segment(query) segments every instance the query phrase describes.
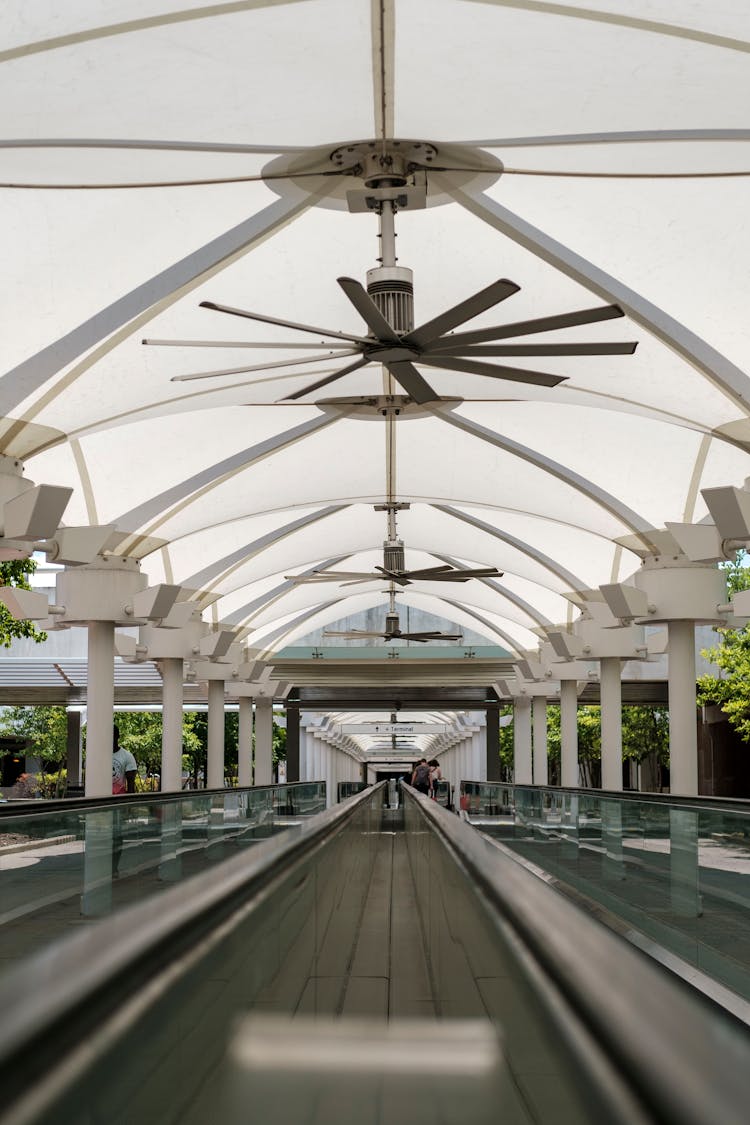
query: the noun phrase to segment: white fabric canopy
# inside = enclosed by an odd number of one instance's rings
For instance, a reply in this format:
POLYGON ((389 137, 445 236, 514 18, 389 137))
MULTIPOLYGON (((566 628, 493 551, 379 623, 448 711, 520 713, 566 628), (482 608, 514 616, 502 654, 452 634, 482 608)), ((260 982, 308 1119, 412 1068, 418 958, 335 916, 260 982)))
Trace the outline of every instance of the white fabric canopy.
POLYGON ((437 565, 447 556, 465 566, 497 566, 505 576, 490 583, 413 584, 403 596, 412 604, 523 648, 541 623, 568 619, 580 591, 628 576, 639 560, 616 540, 673 522, 705 518, 701 487, 741 483, 750 473, 750 338, 747 332, 750 12, 744 0, 688 6, 675 0, 592 0, 586 7, 535 0, 252 0, 211 4, 154 0, 70 0, 65 4, 7 0, 0 48, 2 255, 2 454, 23 458, 31 479, 73 487, 66 523, 114 523, 122 534, 119 551, 139 558, 150 579, 182 583, 218 619, 241 628, 254 644, 282 647, 322 625, 384 601, 381 585, 295 584, 286 577, 323 565, 366 571, 381 561, 386 517, 372 508, 390 494, 412 506, 397 517, 409 567, 437 565), (290 162, 334 173, 329 154, 356 141, 393 153, 395 140, 434 144, 438 155, 426 174, 429 205, 396 214, 398 264, 414 270, 415 322, 421 324, 503 276, 522 288, 456 332, 617 303, 625 317, 519 338, 523 344, 638 342, 635 355, 531 356, 487 361, 566 377, 552 389, 416 364, 441 399, 403 412, 395 422, 395 468, 386 474, 386 420, 350 401, 395 390, 380 364, 371 363, 295 401, 284 398, 352 362, 345 339, 315 350, 322 337, 200 308, 205 300, 358 336, 368 331, 335 279, 364 279, 379 255, 377 215, 348 211, 345 191, 363 187, 358 175, 281 178, 290 162), (221 371, 230 373, 184 382, 172 377, 221 371))

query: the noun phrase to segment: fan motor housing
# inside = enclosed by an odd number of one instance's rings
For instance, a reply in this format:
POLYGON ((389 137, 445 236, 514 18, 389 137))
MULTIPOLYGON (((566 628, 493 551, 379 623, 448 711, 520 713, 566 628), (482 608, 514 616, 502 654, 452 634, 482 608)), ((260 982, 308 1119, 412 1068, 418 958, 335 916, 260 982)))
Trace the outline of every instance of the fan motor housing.
POLYGON ((400 631, 400 625, 398 613, 387 613, 385 621, 385 636, 396 636, 400 631))
POLYGON ((401 572, 405 570, 404 542, 400 540, 386 540, 383 545, 384 555, 384 566, 386 570, 394 572, 401 572))
POLYGON ((393 330, 402 335, 414 329, 413 271, 407 267, 390 266, 373 268, 367 271, 367 291, 393 330))

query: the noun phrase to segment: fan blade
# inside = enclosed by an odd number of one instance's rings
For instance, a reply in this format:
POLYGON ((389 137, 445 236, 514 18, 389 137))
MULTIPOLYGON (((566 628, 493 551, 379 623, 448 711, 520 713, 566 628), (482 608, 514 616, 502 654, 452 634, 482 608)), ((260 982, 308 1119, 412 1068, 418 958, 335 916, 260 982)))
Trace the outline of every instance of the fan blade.
POLYGON ((425 347, 458 325, 473 318, 519 291, 520 286, 506 279, 501 279, 490 285, 409 333, 403 339, 404 343, 417 348, 425 347))
POLYGON ((566 377, 530 371, 511 367, 460 359, 454 359, 435 356, 428 356, 419 361, 431 367, 485 376, 505 380, 548 387, 553 387, 566 380, 566 377))
POLYGON ((403 575, 410 578, 423 578, 431 575, 444 574, 455 570, 451 565, 440 565, 438 566, 412 570, 412 569, 402 572, 403 575))
POLYGON ((351 638, 354 639, 364 637, 379 638, 388 636, 382 632, 372 632, 361 630, 337 631, 324 630, 323 636, 351 638))
POLYGON ((354 343, 364 344, 369 342, 364 338, 335 331, 331 331, 308 325, 298 323, 219 304, 209 301, 202 301, 199 306, 207 309, 245 318, 326 337, 341 339, 354 343))
POLYGON ((361 572, 321 571, 306 575, 285 575, 284 579, 298 584, 328 581, 339 581, 343 579, 360 581, 379 577, 361 572))
POLYGON ((450 346, 432 349, 429 353, 443 355, 454 354, 464 356, 468 358, 484 356, 489 357, 514 356, 587 356, 610 355, 632 355, 636 350, 637 342, 624 342, 620 343, 558 344, 530 344, 471 346, 460 347, 450 346))
POLYGON ((495 578, 502 577, 504 572, 501 572, 495 568, 475 568, 452 572, 439 581, 465 581, 477 578, 495 578))
POLYGON ((392 581, 402 586, 410 585, 410 580, 399 572, 392 571, 376 564, 375 569, 392 581))
POLYGON ((462 583, 472 579, 495 578, 502 577, 503 573, 493 568, 491 569, 473 571, 475 570, 456 571, 447 574, 434 576, 426 575, 422 578, 417 577, 412 580, 430 581, 437 582, 462 583))
POLYGON ((429 579, 433 581, 443 581, 466 580, 477 577, 502 577, 503 573, 493 567, 457 569, 450 566, 439 568, 430 568, 423 570, 410 571, 404 572, 413 579, 429 579), (442 570, 444 574, 435 573, 442 570))
POLYGON ((306 350, 314 349, 331 350, 331 343, 306 343, 292 342, 236 341, 200 340, 171 340, 152 338, 145 338, 141 340, 141 345, 164 347, 187 347, 204 348, 269 349, 306 350))
POLYGON ((263 364, 211 371, 171 377, 170 382, 183 382, 199 380, 244 373, 248 373, 308 364, 320 363, 322 360, 343 358, 360 353, 352 349, 338 351, 333 351, 324 357, 318 355, 307 358, 278 361, 263 364))
POLYGON ((347 366, 332 374, 289 395, 285 396, 285 400, 295 400, 324 386, 329 384, 358 369, 366 365, 370 362, 367 358, 362 358, 354 363, 347 366))
POLYGON ((382 343, 397 344, 401 342, 399 336, 385 318, 371 297, 359 282, 354 279, 346 277, 337 278, 338 283, 375 337, 382 343))
POLYGON ((425 351, 431 351, 433 346, 438 349, 449 347, 454 351, 466 346, 501 339, 550 331, 592 323, 624 316, 623 310, 618 305, 610 305, 575 312, 517 322, 507 325, 444 336, 425 347, 425 351))
POLYGON ((386 365, 389 371, 414 402, 421 404, 439 400, 440 396, 434 391, 410 361, 394 361, 386 365))
POLYGON ((425 643, 430 640, 461 640, 464 634, 446 634, 438 632, 425 632, 423 633, 400 633, 400 639, 410 640, 425 643))

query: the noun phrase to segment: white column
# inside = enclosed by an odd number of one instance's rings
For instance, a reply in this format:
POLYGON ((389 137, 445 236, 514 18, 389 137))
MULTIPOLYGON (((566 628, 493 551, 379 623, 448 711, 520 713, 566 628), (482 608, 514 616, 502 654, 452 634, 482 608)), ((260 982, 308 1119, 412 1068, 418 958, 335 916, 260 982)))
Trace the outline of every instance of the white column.
POLYGON ((543 696, 536 696, 533 700, 532 707, 533 729, 533 776, 534 784, 546 786, 548 782, 547 733, 547 699, 543 696))
POLYGON ((561 786, 566 787, 578 787, 579 783, 577 717, 578 701, 576 680, 562 680, 560 686, 561 728, 561 786))
POLYGON ((486 730, 484 726, 480 726, 480 729, 474 734, 473 759, 473 778, 478 781, 486 780, 487 766, 486 739, 486 730))
POLYGON ((328 756, 327 781, 328 807, 337 803, 337 787, 339 776, 339 764, 340 752, 337 747, 328 742, 327 747, 328 756))
POLYGON ((328 763, 327 773, 328 785, 328 806, 337 804, 337 784, 339 773, 338 758, 339 760, 339 751, 332 743, 327 743, 328 763))
POLYGON ((520 696, 513 699, 513 729, 514 751, 514 783, 520 785, 532 784, 532 754, 531 731, 531 698, 520 696))
POLYGON ((482 727, 474 736, 474 779, 478 781, 486 781, 487 777, 487 746, 486 727, 482 727))
POLYGON ((224 787, 225 718, 224 708, 225 700, 223 680, 209 680, 208 685, 207 776, 206 781, 206 787, 210 789, 220 789, 224 787))
POLYGON ((463 780, 473 780, 472 761, 472 751, 473 739, 471 735, 464 740, 462 747, 462 767, 461 772, 463 780))
POLYGON ((162 685, 162 745, 161 768, 161 792, 177 792, 181 790, 182 782, 183 708, 183 658, 169 657, 161 661, 162 685))
POLYGON ((444 748, 440 756, 442 772, 444 777, 448 782, 451 790, 451 794, 457 808, 459 799, 458 784, 456 777, 456 762, 457 752, 455 744, 452 747, 444 748))
POLYGON ((255 704, 255 765, 254 782, 255 786, 272 784, 273 776, 272 767, 273 721, 272 699, 264 697, 258 697, 255 704))
POLYGON ((308 767, 307 763, 308 755, 308 741, 306 729, 300 722, 299 747, 299 775, 300 781, 304 781, 308 780, 308 767))
POLYGON ((252 786, 253 767, 252 760, 252 739, 253 721, 252 698, 240 696, 238 702, 238 785, 242 788, 252 786))
POLYGON ((114 624, 110 622, 93 621, 88 623, 88 665, 85 796, 97 796, 112 795, 113 716, 114 712, 114 624))
POLYGON ((693 621, 671 620, 668 625, 668 671, 670 750, 670 792, 677 795, 694 796, 698 794, 698 777, 696 693, 695 633, 693 621))
POLYGON ((601 785, 604 790, 622 791, 622 731, 621 668, 619 658, 607 657, 600 660, 601 721, 601 785))

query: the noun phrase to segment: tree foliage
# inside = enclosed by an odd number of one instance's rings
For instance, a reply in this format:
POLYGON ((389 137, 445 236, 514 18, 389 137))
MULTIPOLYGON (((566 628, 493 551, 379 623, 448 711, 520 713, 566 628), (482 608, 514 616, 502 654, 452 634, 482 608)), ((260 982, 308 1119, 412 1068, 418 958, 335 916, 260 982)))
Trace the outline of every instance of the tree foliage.
MULTIPOLYGON (((8 649, 15 638, 29 638, 38 643, 47 640, 47 634, 39 630, 30 620, 16 620, 5 606, 0 604, 0 644, 8 649)), ((30 590, 29 576, 35 572, 37 565, 33 559, 20 559, 0 562, 0 585, 30 590)))
MULTIPOLYGON (((639 762, 654 752, 662 764, 669 765, 669 733, 668 710, 659 707, 629 705, 622 708, 622 731, 623 759, 631 759, 639 762)), ((587 784, 593 784, 594 774, 601 757, 601 710, 599 706, 579 706, 577 714, 578 758, 587 784)), ((560 705, 550 705, 547 710, 547 734, 548 758, 553 776, 559 772, 561 750, 560 705)), ((500 759, 504 777, 511 778, 513 767, 513 725, 500 727, 500 759)), ((501 709, 501 714, 512 715, 512 705, 501 709)))
MULTIPOLYGON (((34 707, 9 707, 0 709, 0 735, 17 736, 28 739, 30 755, 39 756, 48 770, 51 765, 58 769, 65 765, 67 752, 67 720, 65 706, 38 706, 34 707)), ((150 779, 161 771, 162 717, 160 712, 123 712, 116 713, 115 722, 118 728, 120 745, 134 755, 141 774, 150 779)), ((206 775, 207 745, 207 712, 185 712, 183 716, 183 771, 191 775, 196 785, 200 777, 206 775)), ((230 780, 237 777, 238 712, 225 712, 225 774, 230 780)), ((286 729, 273 721, 273 764, 286 758, 286 729)), ((83 727, 84 754, 86 731, 83 727)))
MULTIPOLYGON (((719 706, 743 740, 750 743, 750 631, 746 628, 719 628, 720 643, 716 646, 703 651, 702 655, 718 666, 722 673, 719 677, 706 675, 698 679, 698 701, 702 704, 714 704, 719 706)), ((750 569, 746 552, 738 552, 737 560, 724 566, 730 595, 750 588, 750 569)))
POLYGON ((0 735, 15 735, 30 740, 29 753, 40 757, 45 764, 60 767, 66 762, 67 725, 66 710, 63 706, 41 706, 37 707, 6 707, 0 713, 0 735))

